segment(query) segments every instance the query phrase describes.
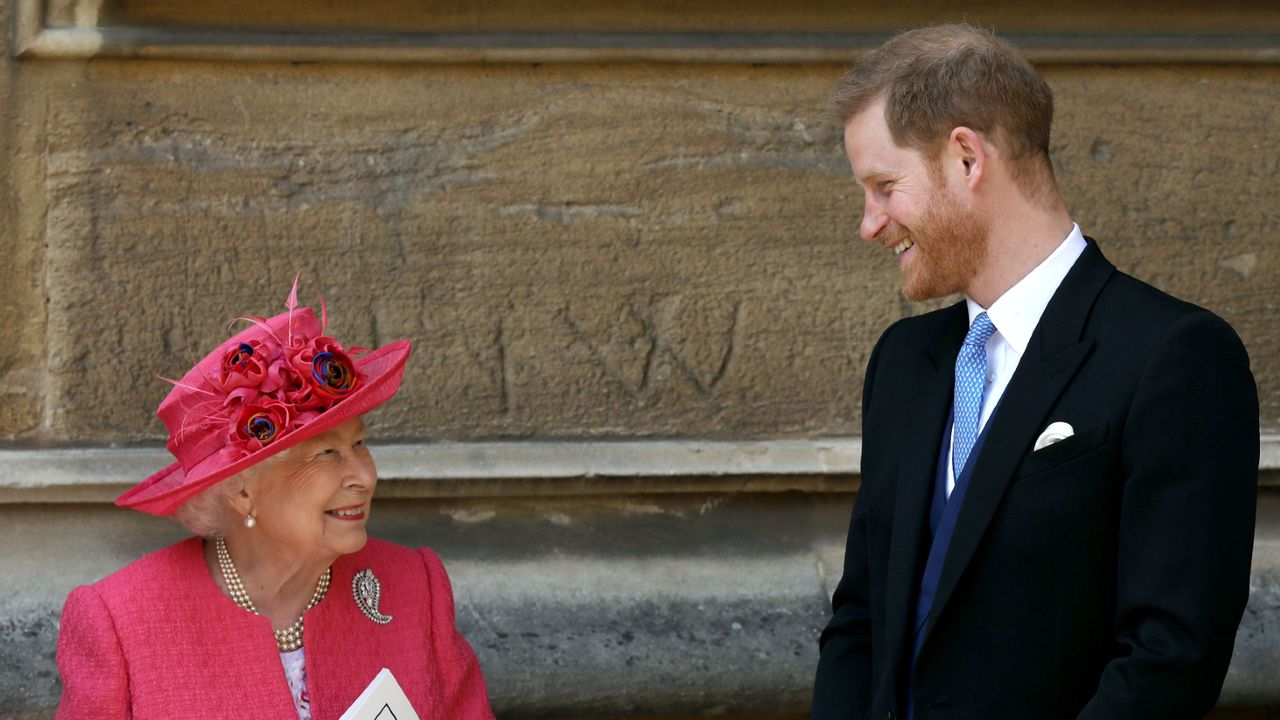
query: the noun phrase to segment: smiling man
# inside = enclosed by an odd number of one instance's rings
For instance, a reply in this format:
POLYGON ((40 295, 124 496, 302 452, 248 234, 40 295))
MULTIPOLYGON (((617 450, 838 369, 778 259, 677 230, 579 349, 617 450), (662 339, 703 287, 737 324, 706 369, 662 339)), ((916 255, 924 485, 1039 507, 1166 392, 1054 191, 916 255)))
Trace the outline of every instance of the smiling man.
POLYGON ((897 257, 905 296, 915 301, 963 293, 953 306, 898 322, 885 331, 872 353, 864 384, 862 484, 850 522, 843 576, 833 597, 833 617, 822 635, 812 714, 817 718, 1116 718, 1202 718, 1218 698, 1248 593, 1259 449, 1257 393, 1244 347, 1226 322, 1119 272, 1071 219, 1056 186, 1048 152, 1053 103, 1047 83, 1013 49, 988 32, 961 24, 905 32, 872 52, 841 80, 833 97, 854 177, 865 192, 862 239, 897 257))

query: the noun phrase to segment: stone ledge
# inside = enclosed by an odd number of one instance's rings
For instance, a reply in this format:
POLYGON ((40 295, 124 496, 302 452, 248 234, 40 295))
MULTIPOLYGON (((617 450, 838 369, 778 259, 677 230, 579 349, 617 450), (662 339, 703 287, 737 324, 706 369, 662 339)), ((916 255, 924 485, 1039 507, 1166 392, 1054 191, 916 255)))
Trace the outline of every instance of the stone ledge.
MULTIPOLYGON (((741 441, 668 440, 487 442, 375 445, 373 449, 382 482, 380 497, 486 497, 499 496, 676 492, 781 491, 852 491, 861 448, 860 437, 817 440, 741 441)), ((163 448, 72 448, 31 450, 0 450, 0 503, 29 502, 109 502, 128 487, 173 461, 163 448)))
MULTIPOLYGON (((35 18, 19 23, 18 57, 49 59, 85 59, 97 57, 186 59, 224 61, 354 62, 393 63, 608 63, 631 62, 690 63, 850 63, 889 37, 879 33, 820 32, 673 32, 375 33, 212 31, 188 28, 93 27, 59 28, 42 27, 35 18)), ((1006 33, 1031 61, 1058 64, 1209 63, 1280 64, 1280 48, 1274 35, 1243 33, 1144 33, 1006 33)))
MULTIPOLYGON (((390 444, 373 447, 382 480, 381 497, 409 498, 535 496, 715 492, 849 492, 856 490, 861 444, 859 436, 811 440, 737 441, 669 440, 593 441, 538 441, 390 444)), ((0 503, 47 502, 110 502, 122 491, 172 461, 168 452, 159 448, 0 449, 0 503)), ((1260 485, 1280 487, 1280 435, 1261 436, 1260 485)))

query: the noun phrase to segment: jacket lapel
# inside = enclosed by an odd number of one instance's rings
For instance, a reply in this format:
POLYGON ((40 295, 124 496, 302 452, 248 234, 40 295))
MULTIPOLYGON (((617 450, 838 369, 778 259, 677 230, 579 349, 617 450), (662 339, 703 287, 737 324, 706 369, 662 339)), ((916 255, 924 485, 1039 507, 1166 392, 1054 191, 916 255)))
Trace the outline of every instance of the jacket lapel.
POLYGON ((921 352, 916 366, 908 369, 906 376, 914 382, 898 424, 899 441, 894 510, 886 576, 886 619, 891 667, 898 669, 905 668, 905 658, 914 629, 910 625, 915 590, 929 546, 926 525, 940 444, 952 402, 955 359, 967 330, 967 313, 964 303, 951 307, 944 331, 936 336, 936 342, 921 352))
MULTIPOLYGON (((322 602, 307 612, 304 628, 308 688, 314 718, 337 718, 343 714, 374 678, 386 661, 386 628, 403 628, 397 625, 379 626, 369 621, 358 611, 353 592, 353 577, 362 568, 376 567, 375 572, 385 577, 386 573, 371 561, 368 543, 365 548, 355 554, 340 556, 334 564, 329 593, 322 602)), ((404 683, 409 679, 400 674, 399 682, 404 683)), ((424 706, 418 705, 418 709, 427 717, 424 706)), ((394 588, 387 587, 382 591, 389 594, 394 588)))
POLYGON ((1030 450, 1051 409, 1093 347, 1093 341, 1083 337, 1083 330, 1095 300, 1115 269, 1103 256, 1092 239, 1088 239, 1088 246, 1067 275, 1046 308, 1022 358, 991 419, 985 446, 977 459, 943 566, 931 612, 924 631, 925 643, 993 517, 1018 465, 1030 450))

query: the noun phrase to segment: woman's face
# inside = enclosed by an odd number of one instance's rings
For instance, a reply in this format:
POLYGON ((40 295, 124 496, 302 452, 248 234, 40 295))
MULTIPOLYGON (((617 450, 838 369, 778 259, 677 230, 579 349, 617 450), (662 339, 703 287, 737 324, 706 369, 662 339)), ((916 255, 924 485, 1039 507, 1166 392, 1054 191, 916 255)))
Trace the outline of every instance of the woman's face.
POLYGON ((331 563, 337 556, 358 551, 367 541, 366 524, 377 479, 375 465, 365 443, 364 422, 359 418, 354 418, 297 445, 246 485, 257 521, 257 526, 246 534, 273 553, 287 553, 297 560, 315 559, 331 563))

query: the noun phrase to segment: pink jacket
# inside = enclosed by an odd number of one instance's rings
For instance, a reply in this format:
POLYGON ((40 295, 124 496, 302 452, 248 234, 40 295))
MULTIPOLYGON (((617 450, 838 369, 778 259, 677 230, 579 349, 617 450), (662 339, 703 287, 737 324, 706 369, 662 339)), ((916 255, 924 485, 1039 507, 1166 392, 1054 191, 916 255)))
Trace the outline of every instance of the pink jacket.
MULTIPOLYGON (((64 688, 57 720, 115 720, 236 719, 293 720, 297 718, 269 621, 240 609, 219 591, 204 562, 200 538, 192 538, 144 557, 99 582, 73 590, 64 606, 57 657, 64 688)), ((389 667, 423 720, 492 719, 484 682, 474 652, 455 627, 453 598, 449 580, 437 556, 428 549, 415 550, 371 539, 361 551, 340 558, 333 566, 332 584, 325 599, 305 615, 304 640, 307 680, 314 720, 337 720, 382 667, 389 667), (381 583, 380 612, 393 618, 386 626, 373 623, 358 609, 352 594, 352 576, 369 567, 381 583)))

